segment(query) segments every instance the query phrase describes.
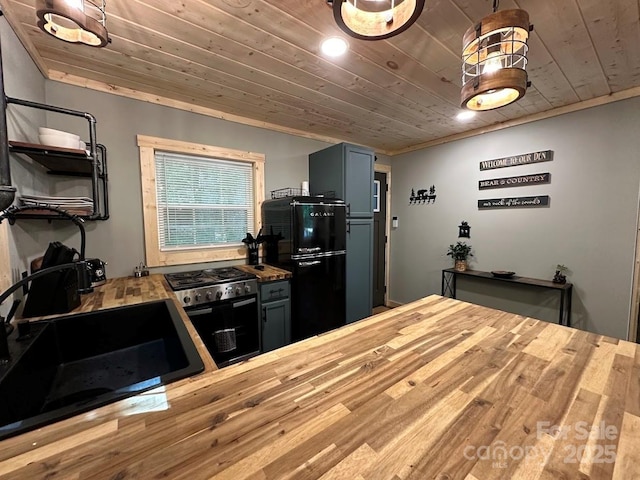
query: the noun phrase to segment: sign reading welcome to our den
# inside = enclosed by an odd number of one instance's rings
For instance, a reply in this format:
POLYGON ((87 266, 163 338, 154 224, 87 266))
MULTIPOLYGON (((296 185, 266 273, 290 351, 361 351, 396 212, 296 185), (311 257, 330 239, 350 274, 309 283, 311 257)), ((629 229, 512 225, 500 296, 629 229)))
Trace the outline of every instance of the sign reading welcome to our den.
POLYGON ((548 184, 550 183, 550 173, 547 172, 541 173, 510 177, 499 178, 480 180, 478 183, 480 190, 500 188, 514 187, 531 185, 548 184))
POLYGON ((518 208, 528 208, 545 207, 549 205, 549 195, 544 195, 542 196, 516 197, 510 197, 491 199, 478 200, 478 209, 495 209, 518 208))
POLYGON ((549 161, 553 160, 553 150, 547 150, 545 151, 533 152, 509 157, 505 157, 491 160, 481 161, 480 166, 481 171, 507 167, 536 163, 549 161))

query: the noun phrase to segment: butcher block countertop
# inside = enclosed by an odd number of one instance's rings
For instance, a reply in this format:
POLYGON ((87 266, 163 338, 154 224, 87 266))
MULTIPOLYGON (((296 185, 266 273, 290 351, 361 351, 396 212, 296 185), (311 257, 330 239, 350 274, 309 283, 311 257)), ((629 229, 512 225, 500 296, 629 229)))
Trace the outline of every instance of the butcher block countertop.
POLYGON ((292 273, 286 270, 276 267, 264 264, 260 264, 265 268, 262 270, 258 270, 252 265, 236 265, 235 267, 249 273, 257 275, 259 282, 265 282, 278 280, 282 280, 287 279, 292 277, 292 273))
MULTIPOLYGON (((634 344, 434 295, 335 330, 220 370, 208 370, 199 375, 0 442, 0 478, 15 479, 244 479, 398 480, 403 479, 640 479, 640 349, 634 344)), ((127 281, 119 292, 106 291, 93 307, 124 300, 129 292, 143 300, 161 293, 127 281)))

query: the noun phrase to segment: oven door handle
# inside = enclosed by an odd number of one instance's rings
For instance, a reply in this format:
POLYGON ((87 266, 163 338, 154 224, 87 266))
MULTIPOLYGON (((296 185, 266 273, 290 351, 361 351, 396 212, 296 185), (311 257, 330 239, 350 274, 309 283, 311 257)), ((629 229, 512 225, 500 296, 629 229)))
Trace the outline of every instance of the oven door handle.
POLYGON ((212 308, 205 308, 203 309, 187 310, 186 314, 190 317, 194 317, 203 315, 207 315, 212 313, 212 308))
POLYGON ((256 303, 256 299, 254 296, 253 298, 235 303, 232 304, 233 308, 236 308, 252 304, 252 303, 256 303))

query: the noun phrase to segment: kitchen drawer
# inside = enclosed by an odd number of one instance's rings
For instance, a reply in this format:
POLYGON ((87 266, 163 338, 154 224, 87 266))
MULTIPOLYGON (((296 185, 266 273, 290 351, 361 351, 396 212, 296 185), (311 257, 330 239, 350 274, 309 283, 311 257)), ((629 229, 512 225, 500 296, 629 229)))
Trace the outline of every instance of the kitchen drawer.
POLYGON ((260 285, 260 298, 262 303, 272 301, 284 299, 289 298, 290 293, 290 288, 289 281, 288 280, 284 281, 277 281, 261 284, 260 285))

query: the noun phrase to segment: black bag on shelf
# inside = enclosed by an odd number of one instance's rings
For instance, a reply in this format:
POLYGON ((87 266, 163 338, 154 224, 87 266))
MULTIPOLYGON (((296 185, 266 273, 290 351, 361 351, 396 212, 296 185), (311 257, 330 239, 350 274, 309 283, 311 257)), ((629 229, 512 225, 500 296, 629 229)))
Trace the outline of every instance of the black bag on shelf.
MULTIPOLYGON (((31 283, 22 316, 27 317, 42 316, 69 312, 80 305, 80 297, 78 293, 78 281, 76 269, 69 269, 64 271, 54 272, 39 278, 34 279, 31 283)), ((51 242, 43 257, 41 268, 42 269, 73 262, 77 253, 76 249, 70 248, 59 242, 51 242)))

